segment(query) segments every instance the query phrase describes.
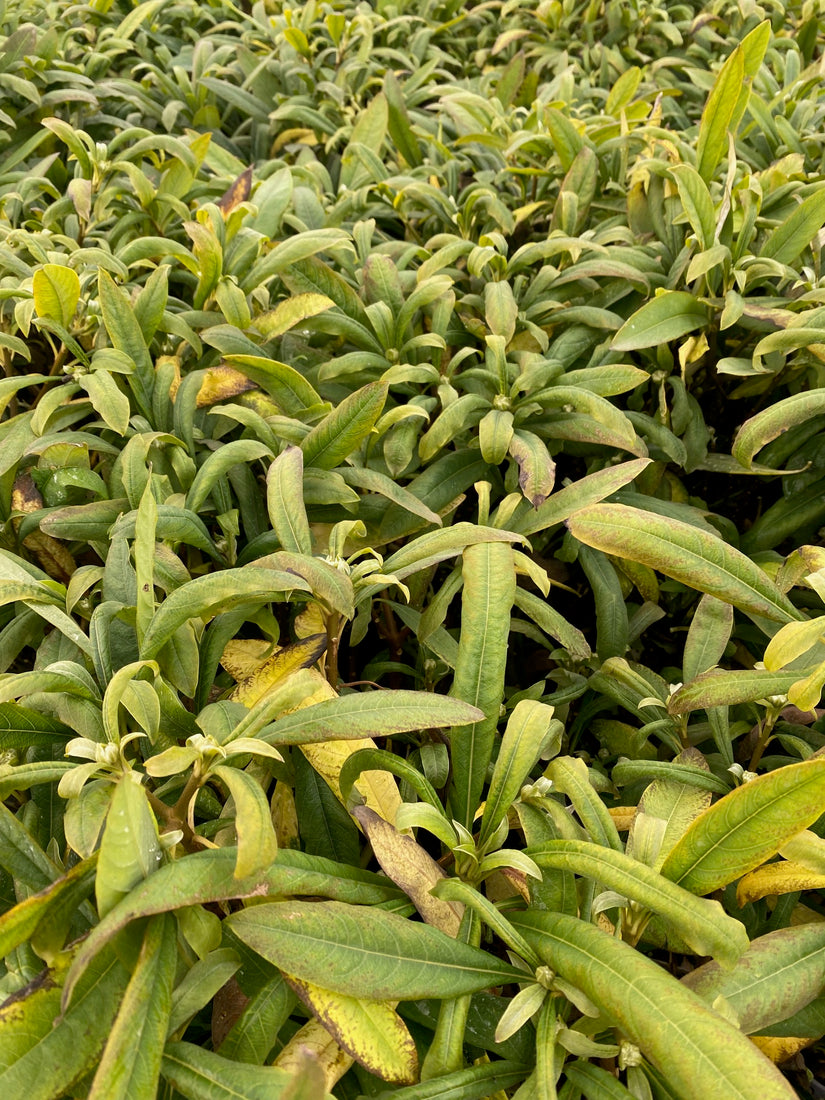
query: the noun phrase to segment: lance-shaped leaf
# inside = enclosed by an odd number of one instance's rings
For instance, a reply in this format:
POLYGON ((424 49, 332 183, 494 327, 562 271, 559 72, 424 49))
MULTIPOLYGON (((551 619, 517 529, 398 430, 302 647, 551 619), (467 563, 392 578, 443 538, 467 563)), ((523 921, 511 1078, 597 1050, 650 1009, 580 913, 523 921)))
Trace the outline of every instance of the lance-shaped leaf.
POLYGON ((295 671, 309 667, 318 660, 326 648, 327 638, 325 634, 314 634, 291 645, 279 649, 262 663, 248 676, 238 683, 229 699, 243 703, 250 708, 266 696, 276 687, 281 684, 295 671))
POLYGON ((562 724, 553 720, 553 707, 533 700, 519 700, 509 719, 502 739, 484 807, 479 838, 480 847, 491 837, 509 810, 539 757, 544 752, 544 759, 557 753, 561 744, 562 724))
MULTIPOLYGON (((240 1095, 246 1100, 284 1100, 295 1095, 296 1078, 286 1070, 271 1066, 246 1065, 214 1053, 200 1046, 184 1042, 168 1042, 163 1052, 161 1071, 164 1079, 188 1100, 237 1100, 240 1095)), ((329 1093, 318 1093, 318 1100, 335 1100, 329 1093)))
MULTIPOLYGON (((825 220, 825 189, 818 185, 816 190, 810 195, 778 226, 770 233, 762 246, 760 254, 783 264, 791 265, 797 262, 800 256, 816 237, 825 220)), ((812 391, 808 396, 812 398, 817 391, 812 391)))
POLYGON ((652 460, 646 458, 631 460, 590 474, 553 494, 533 511, 527 511, 522 519, 513 521, 513 529, 526 536, 545 530, 563 522, 578 511, 601 501, 627 485, 643 472, 652 460))
POLYGON ((702 674, 678 689, 670 697, 667 704, 669 713, 676 715, 716 706, 729 706, 744 702, 756 701, 770 696, 787 694, 788 689, 812 669, 802 669, 791 672, 770 671, 765 669, 750 669, 746 670, 712 670, 702 674))
POLYGON ((660 295, 649 300, 636 311, 620 328, 611 344, 613 350, 628 351, 654 347, 676 339, 708 324, 709 316, 707 307, 691 294, 684 291, 665 291, 660 295))
POLYGON ((546 773, 558 791, 567 795, 583 824, 592 838, 600 844, 621 852, 623 847, 614 822, 607 809, 590 782, 586 764, 582 759, 569 756, 555 758, 550 764, 546 773))
POLYGON ((713 961, 689 972, 681 982, 712 1004, 717 997, 722 996, 738 1018, 740 1027, 745 1034, 759 1034, 763 1028, 782 1021, 798 1012, 818 996, 825 985, 825 923, 815 922, 771 932, 754 940, 732 970, 725 972, 713 961))
POLYGON ((295 553, 308 555, 312 553, 312 539, 306 513, 303 494, 303 453, 299 447, 289 446, 272 462, 267 477, 267 507, 271 523, 283 548, 295 553))
POLYGON ((272 453, 265 444, 252 439, 242 439, 224 443, 220 448, 209 455, 200 467, 189 489, 186 499, 186 508, 195 513, 202 509, 215 485, 221 481, 232 467, 241 463, 249 464, 272 453))
POLYGON ((743 554, 713 535, 690 524, 620 504, 598 504, 577 513, 568 520, 568 526, 573 535, 582 542, 611 554, 649 566, 690 587, 710 594, 749 613, 784 623, 802 616, 759 567, 743 554))
POLYGON ((825 874, 815 871, 796 861, 783 859, 779 861, 768 863, 743 876, 737 884, 737 903, 741 906, 768 896, 776 896, 809 890, 825 890, 825 874))
POLYGON ((162 858, 156 822, 148 803, 146 792, 140 785, 140 778, 136 773, 126 772, 121 777, 111 801, 101 842, 95 886, 95 890, 99 913, 103 916, 128 894, 135 885, 156 870, 162 858))
POLYGON ((520 972, 488 953, 460 942, 426 924, 417 924, 393 913, 334 902, 285 902, 254 906, 230 916, 225 924, 247 945, 287 973, 347 995, 374 1000, 412 1000, 425 997, 442 999, 520 979, 520 972))
POLYGON ((458 699, 421 692, 397 690, 354 693, 314 704, 292 714, 285 715, 269 726, 260 737, 271 744, 305 744, 342 739, 348 740, 394 734, 433 727, 464 725, 478 721, 482 712, 476 707, 458 699))
MULTIPOLYGON (((321 397, 301 373, 287 364, 250 354, 237 353, 225 355, 226 361, 272 397, 286 416, 299 416, 304 409, 323 404, 321 397)), ((213 399, 202 392, 198 395, 199 404, 213 399)), ((204 379, 204 384, 209 382, 215 375, 207 374, 204 379)))
POLYGON ((665 919, 698 955, 712 955, 729 968, 748 947, 748 935, 742 923, 726 915, 719 902, 698 898, 647 866, 621 852, 585 841, 565 840, 552 840, 528 849, 528 853, 538 866, 570 871, 587 877, 665 919))
MULTIPOLYGON (((743 467, 750 468, 756 455, 763 447, 786 431, 815 417, 825 413, 825 390, 812 390, 798 393, 776 402, 744 422, 736 434, 731 450, 733 456, 743 467)), ((825 191, 821 191, 824 205, 823 220, 825 220, 825 191)))
POLYGON ((787 840, 817 820, 825 803, 825 756, 783 767, 752 780, 731 792, 699 816, 672 850, 661 868, 661 873, 693 893, 706 894, 739 878, 775 854, 787 840))
POLYGON ((446 876, 439 864, 410 836, 403 835, 392 825, 366 806, 355 806, 351 812, 362 828, 382 869, 409 897, 424 920, 428 923, 452 936, 456 937, 461 921, 462 907, 440 899, 430 892, 446 876))
POLYGON ((330 897, 355 904, 376 905, 401 898, 401 892, 383 876, 296 851, 279 850, 276 859, 266 868, 243 880, 234 877, 237 852, 233 847, 192 853, 183 860, 168 864, 135 886, 125 899, 105 916, 81 945, 66 983, 64 996, 66 1003, 83 970, 105 945, 133 920, 194 905, 206 904, 238 898, 299 895, 330 897))
POLYGON ((450 798, 453 815, 466 827, 470 827, 479 801, 493 746, 503 694, 511 609, 515 598, 516 579, 512 547, 506 543, 482 543, 468 548, 464 553, 461 633, 455 675, 451 693, 481 710, 484 717, 479 721, 453 729, 451 734, 453 781, 450 798))
POLYGON ((728 131, 734 129, 734 116, 745 78, 745 60, 743 46, 739 44, 725 62, 717 76, 705 105, 700 124, 697 146, 698 171, 704 182, 710 180, 717 165, 728 145, 728 131))
POLYGON ((172 988, 175 979, 177 955, 177 931, 175 921, 168 914, 153 918, 148 924, 139 956, 113 1025, 88 1095, 90 1100, 154 1100, 157 1094, 161 1061, 172 1003, 172 988))
POLYGON ((11 950, 27 940, 35 940, 41 949, 46 943, 48 951, 42 957, 48 957, 62 947, 71 923, 75 922, 78 928, 85 928, 89 922, 88 906, 78 912, 82 902, 93 890, 97 859, 96 855, 77 864, 45 889, 32 894, 9 909, 0 918, 0 958, 5 958, 11 950))
POLYGON ((403 580, 409 575, 456 556, 470 546, 495 542, 508 543, 525 541, 520 534, 491 527, 460 522, 441 530, 426 533, 412 540, 385 560, 383 566, 384 573, 393 575, 403 580))
POLYGON ((555 479, 555 464, 541 438, 533 433, 518 428, 513 433, 509 446, 509 453, 516 460, 519 470, 519 487, 526 498, 536 510, 551 494, 555 479))
POLYGON ((128 979, 128 974, 112 950, 101 955, 86 972, 71 1007, 60 1017, 60 983, 65 973, 64 964, 37 977, 27 990, 21 990, 0 1008, 0 1083, 9 1097, 25 1097, 29 1100, 47 1100, 71 1094, 72 1086, 95 1066, 109 1034, 113 1019, 128 979))
POLYGON ((705 594, 700 600, 690 624, 684 650, 683 663, 683 674, 685 681, 689 681, 717 665, 723 656, 733 628, 733 611, 731 606, 705 594))
POLYGON ((389 388, 385 383, 375 382, 367 385, 348 396, 327 415, 301 442, 305 466, 329 470, 334 468, 358 448, 371 431, 384 406, 389 388))
POLYGON ((571 917, 544 912, 512 914, 512 922, 550 967, 568 982, 579 988, 630 1041, 637 1045, 652 1064, 665 1073, 669 1090, 681 1100, 692 1100, 703 1095, 736 1100, 791 1100, 796 1094, 781 1073, 735 1028, 652 960, 590 924, 571 917))
POLYGON ((235 806, 235 829, 237 840, 237 859, 234 873, 236 878, 243 879, 269 866, 277 855, 277 841, 270 813, 268 800, 256 779, 245 771, 227 766, 217 766, 211 770, 228 788, 235 806))
POLYGON ((246 566, 242 568, 225 570, 215 575, 206 575, 187 582, 170 594, 157 610, 144 637, 142 655, 146 660, 155 657, 180 625, 193 618, 210 619, 220 612, 241 607, 268 602, 283 592, 295 590, 308 591, 310 586, 302 577, 273 569, 246 566))
POLYGON ((338 1044, 360 1064, 382 1080, 402 1084, 414 1083, 418 1075, 418 1058, 415 1043, 404 1022, 395 1010, 394 1003, 360 999, 332 991, 287 975, 287 982, 330 1033, 338 1044))

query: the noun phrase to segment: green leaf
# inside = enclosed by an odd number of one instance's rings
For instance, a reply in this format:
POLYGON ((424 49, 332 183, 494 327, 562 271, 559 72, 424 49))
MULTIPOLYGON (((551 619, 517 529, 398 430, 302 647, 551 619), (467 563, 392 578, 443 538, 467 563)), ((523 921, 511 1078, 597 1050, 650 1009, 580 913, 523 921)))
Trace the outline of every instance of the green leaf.
POLYGON ((713 245, 715 237, 715 219, 712 199, 706 183, 692 165, 680 164, 671 168, 671 175, 675 178, 681 201, 693 230, 702 249, 709 249, 713 245))
POLYGON ((707 325, 709 320, 708 309, 696 298, 686 291, 663 291, 640 307, 618 331, 611 344, 612 349, 618 351, 628 351, 655 347, 669 342, 707 325))
POLYGON ((697 818, 671 852, 661 868, 662 874, 691 892, 704 895, 735 880, 776 854, 786 841, 818 819, 825 803, 825 758, 812 758, 803 762, 786 766, 752 780, 728 794, 697 818))
POLYGON ((553 707, 533 700, 519 700, 510 716, 500 746, 484 807, 479 838, 480 848, 492 836, 514 801, 540 755, 546 759, 560 749, 562 729, 561 723, 553 720, 553 707))
POLYGON ((771 932, 754 940, 732 971, 723 971, 716 962, 710 962, 689 972, 681 982, 711 1004, 721 996, 737 1016, 741 1030, 746 1034, 762 1034, 762 1029, 783 1021, 799 1012, 818 996, 825 983, 825 923, 814 922, 771 932))
POLYGON ((411 167, 416 167, 423 162, 419 144, 411 128, 407 110, 401 87, 393 70, 386 69, 383 86, 388 108, 388 127, 391 138, 402 156, 411 167))
MULTIPOLYGON (((288 1071, 272 1067, 246 1065, 220 1056, 202 1047, 184 1042, 172 1042, 165 1046, 161 1068, 162 1076, 181 1094, 189 1100, 259 1100, 277 1100, 288 1095, 296 1080, 288 1071)), ((323 1093, 317 1100, 335 1100, 327 1093, 323 1093)))
POLYGON ((488 1100, 502 1090, 514 1087, 525 1080, 529 1073, 529 1067, 509 1060, 500 1060, 449 1073, 431 1080, 424 1081, 419 1084, 395 1090, 392 1094, 393 1100, 488 1100))
POLYGON ((148 416, 151 409, 151 393, 154 377, 153 363, 132 305, 104 269, 100 267, 98 279, 98 293, 104 324, 114 347, 128 355, 135 364, 135 373, 132 377, 136 396, 142 412, 148 416))
POLYGON ((182 585, 169 595, 157 609, 143 640, 142 655, 144 659, 153 659, 181 625, 191 619, 207 619, 230 609, 270 602, 278 595, 287 591, 308 591, 310 586, 301 577, 272 569, 247 566, 241 568, 224 570, 219 573, 196 578, 182 585))
POLYGON ((241 439, 223 443, 220 448, 209 455, 200 467, 187 493, 185 507, 195 513, 200 512, 216 484, 222 482, 228 472, 232 467, 241 463, 250 464, 264 457, 271 457, 272 453, 266 445, 255 440, 241 439))
POLYGON ((253 875, 269 866, 275 859, 277 852, 277 842, 267 799, 260 785, 254 777, 239 769, 226 766, 217 766, 211 770, 228 788, 235 805, 235 820, 234 825, 237 838, 237 857, 234 877, 241 879, 253 875))
POLYGON ((665 919, 698 955, 711 955, 729 969, 748 947, 748 935, 742 923, 727 915, 719 902, 696 897, 683 888, 676 886, 661 874, 622 852, 589 842, 572 840, 552 840, 529 848, 527 852, 540 868, 551 868, 569 871, 590 878, 605 888, 616 892, 665 919))
POLYGON ((80 295, 80 281, 76 271, 72 268, 50 263, 45 264, 34 272, 32 286, 35 308, 39 317, 52 319, 68 330, 71 325, 80 295))
POLYGON ((380 690, 345 695, 308 706, 295 713, 285 715, 274 722, 260 735, 262 740, 275 745, 316 743, 331 740, 384 736, 432 727, 467 725, 479 720, 481 713, 477 707, 462 700, 425 692, 401 690, 380 690))
POLYGON ((455 940, 429 925, 417 924, 395 914, 336 902, 286 902, 258 905, 232 915, 224 922, 241 940, 283 971, 313 983, 326 982, 324 988, 369 1000, 413 1000, 421 997, 448 998, 518 979, 519 972, 493 956, 455 940))
POLYGON ((815 417, 825 413, 825 390, 812 390, 798 393, 792 396, 772 403, 768 407, 747 420, 738 430, 731 449, 733 457, 744 467, 750 468, 756 455, 763 447, 786 431, 815 417))
POLYGON ((515 598, 516 578, 512 547, 505 543, 479 543, 464 550, 461 630, 456 668, 451 694, 481 710, 484 716, 482 720, 451 730, 453 779, 450 800, 452 814, 468 829, 471 825, 480 797, 493 746, 503 694, 511 609, 515 598))
POLYGON ((760 255, 791 267, 800 264, 804 251, 815 239, 825 220, 825 187, 819 185, 814 192, 801 202, 797 208, 778 226, 770 233, 761 248, 760 255))
POLYGON ((133 548, 137 594, 135 623, 138 643, 142 642, 155 611, 154 572, 156 549, 157 507, 152 488, 151 478, 148 478, 138 508, 135 523, 135 538, 133 548))
POLYGON ((0 752, 12 749, 25 749, 35 746, 46 746, 65 741, 74 736, 74 730, 57 719, 12 702, 0 703, 0 752))
POLYGON ((305 466, 330 470, 337 466, 358 448, 370 433, 386 402, 388 387, 385 383, 373 382, 344 398, 301 442, 305 466))
POLYGON ((707 594, 702 596, 692 618, 685 644, 683 660, 683 674, 685 681, 690 681, 717 665, 723 656, 733 628, 733 608, 729 605, 707 594))
POLYGON ((728 132, 734 129, 734 117, 745 80, 745 58, 742 46, 738 45, 720 69, 705 105, 700 123, 696 152, 698 173, 706 183, 711 179, 718 164, 728 148, 728 132))
POLYGON ((162 858, 156 823, 137 773, 126 772, 119 781, 111 801, 101 841, 95 890, 99 913, 103 916, 125 897, 136 884, 156 870, 162 858))
POLYGON ((312 540, 303 497, 303 453, 299 447, 289 445, 272 463, 267 475, 267 507, 271 523, 283 548, 294 553, 312 555, 312 540))
POLYGON ((384 561, 383 572, 402 580, 417 572, 462 553, 470 546, 491 543, 509 543, 525 541, 521 536, 505 530, 463 522, 458 522, 438 531, 428 532, 408 542, 384 561))
MULTIPOLYGON (((16 947, 27 940, 39 937, 60 925, 63 937, 68 930, 68 925, 81 903, 93 890, 97 857, 80 862, 44 889, 32 894, 4 913, 0 918, 0 958, 4 958, 16 947)), ((64 945, 62 940, 54 949, 58 950, 64 945)), ((80 920, 84 925, 88 919, 84 916, 80 920)))
POLYGON ((624 1036, 639 1047, 648 1060, 665 1074, 670 1091, 681 1100, 692 1100, 701 1095, 737 1100, 793 1100, 794 1092, 779 1071, 740 1032, 652 960, 594 926, 571 917, 545 912, 511 914, 512 922, 549 966, 566 981, 580 989, 624 1036))
POLYGON ((383 876, 299 852, 281 849, 270 867, 245 880, 235 878, 236 851, 233 847, 192 853, 184 859, 163 866, 134 887, 125 899, 106 915, 81 945, 66 983, 67 998, 89 961, 130 922, 139 918, 190 906, 270 894, 276 896, 298 895, 332 897, 355 904, 376 905, 400 898, 401 892, 383 876))
POLYGON ((254 382, 274 399, 286 416, 300 416, 304 409, 323 404, 321 397, 314 388, 299 371, 286 364, 259 356, 247 354, 228 354, 224 357, 226 362, 254 382))
POLYGON ((590 782, 587 767, 583 759, 568 756, 555 758, 550 764, 546 772, 557 790, 567 795, 591 838, 600 845, 621 852, 623 846, 612 818, 590 782))
POLYGON ((630 483, 650 465, 651 459, 636 459, 603 469, 588 475, 553 494, 535 509, 527 513, 520 519, 512 520, 512 529, 526 536, 548 529, 567 520, 575 513, 604 499, 630 483))
POLYGON ((138 959, 120 1006, 88 1094, 90 1100, 154 1100, 157 1094, 161 1062, 171 1008, 177 958, 177 933, 175 921, 168 915, 153 917, 148 923, 138 959))
POLYGON ((787 694, 792 685, 809 673, 813 669, 801 669, 791 672, 771 671, 764 669, 742 670, 712 670, 698 676, 675 691, 668 701, 668 712, 675 715, 716 706, 730 706, 739 703, 756 701, 770 696, 787 694))
POLYGON ((340 472, 345 482, 349 485, 379 494, 405 510, 424 519, 427 523, 442 527, 442 519, 438 514, 424 504, 419 498, 390 478, 378 471, 364 467, 344 467, 340 472))
POLYGON ((128 429, 131 412, 129 399, 120 389, 111 374, 106 369, 98 369, 92 372, 78 376, 77 380, 79 385, 88 395, 94 409, 109 427, 123 437, 128 429))
POLYGON ((60 1017, 60 982, 63 976, 61 971, 47 971, 33 982, 28 991, 9 1000, 0 1010, 0 1084, 9 1097, 25 1097, 29 1100, 48 1100, 67 1095, 74 1084, 95 1066, 106 1040, 127 980, 127 973, 113 952, 106 952, 86 971, 73 1005, 60 1017))
POLYGON ((577 539, 596 549, 649 566, 690 587, 710 594, 751 614, 782 622, 801 618, 800 614, 763 571, 743 554, 716 537, 692 525, 619 504, 598 504, 578 512, 568 520, 568 528, 577 539))

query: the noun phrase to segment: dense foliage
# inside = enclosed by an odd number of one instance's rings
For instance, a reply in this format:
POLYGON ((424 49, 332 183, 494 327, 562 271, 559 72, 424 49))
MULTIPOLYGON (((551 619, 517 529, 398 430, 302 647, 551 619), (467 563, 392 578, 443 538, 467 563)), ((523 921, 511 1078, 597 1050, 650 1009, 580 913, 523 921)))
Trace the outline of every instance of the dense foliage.
POLYGON ((817 709, 825 677, 825 146, 824 2, 669 3, 664 0, 436 0, 235 5, 228 0, 10 0, 0 7, 0 812, 0 1092, 9 1097, 109 1100, 272 1098, 762 1100, 821 1095, 825 1060, 825 712, 817 709))

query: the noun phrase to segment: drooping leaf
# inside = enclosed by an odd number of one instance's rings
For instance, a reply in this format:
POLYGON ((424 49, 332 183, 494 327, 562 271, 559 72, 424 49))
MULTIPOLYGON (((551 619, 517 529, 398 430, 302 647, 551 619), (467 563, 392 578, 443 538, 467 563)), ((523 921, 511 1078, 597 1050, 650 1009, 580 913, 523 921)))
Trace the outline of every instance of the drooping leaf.
POLYGON ((575 513, 568 521, 568 528, 577 539, 599 550, 649 566, 693 588, 710 594, 747 612, 781 622, 802 618, 800 614, 763 571, 743 554, 716 537, 692 525, 620 504, 598 504, 575 513))

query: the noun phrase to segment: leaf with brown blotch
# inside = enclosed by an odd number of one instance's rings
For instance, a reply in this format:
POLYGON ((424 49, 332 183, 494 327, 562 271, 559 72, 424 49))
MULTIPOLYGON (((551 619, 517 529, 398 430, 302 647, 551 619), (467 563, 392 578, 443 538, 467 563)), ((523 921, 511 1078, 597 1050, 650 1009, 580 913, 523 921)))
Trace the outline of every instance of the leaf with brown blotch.
POLYGON ((251 192, 252 176, 252 166, 239 175, 217 202, 217 205, 226 218, 237 206, 248 200, 251 192))
POLYGON ((412 837, 404 835, 365 805, 356 807, 351 811, 369 840, 376 858, 382 869, 409 897, 422 917, 426 922, 455 937, 460 926, 464 906, 434 897, 430 891, 446 875, 438 864, 412 837))
MULTIPOLYGON (((49 575, 62 583, 66 583, 76 569, 76 562, 66 547, 48 534, 35 530, 23 540, 23 546, 34 554, 41 566, 49 575)), ((11 500, 13 528, 17 531, 21 521, 14 514, 28 514, 44 507, 44 501, 35 483, 30 474, 24 473, 15 479, 11 500)))

